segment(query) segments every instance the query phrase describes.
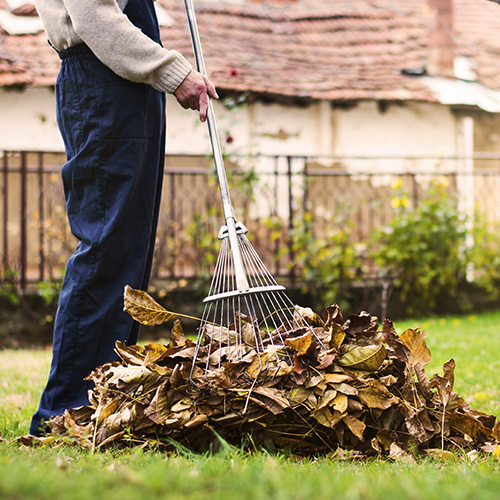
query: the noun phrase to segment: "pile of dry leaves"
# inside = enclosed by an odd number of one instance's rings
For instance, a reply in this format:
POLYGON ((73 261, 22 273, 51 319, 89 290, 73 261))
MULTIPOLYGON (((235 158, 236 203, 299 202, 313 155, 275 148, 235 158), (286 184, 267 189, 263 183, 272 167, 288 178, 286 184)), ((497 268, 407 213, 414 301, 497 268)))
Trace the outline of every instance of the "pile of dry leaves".
MULTIPOLYGON (((175 320, 169 345, 150 344, 143 347, 117 344, 116 349, 124 362, 101 365, 89 377, 95 384, 90 405, 68 411, 50 421, 51 432, 58 440, 75 441, 81 446, 94 449, 145 444, 170 449, 180 445, 196 451, 208 449, 220 438, 239 447, 285 449, 300 455, 338 454, 363 457, 431 453, 457 449, 497 452, 500 439, 500 424, 495 417, 474 410, 453 390, 455 362, 451 360, 444 365, 444 374, 429 378, 424 369, 431 356, 425 341, 426 333, 417 329, 410 329, 398 336, 391 321, 385 320, 380 330, 377 318, 365 312, 343 318, 338 306, 334 305, 325 310, 322 318, 308 310, 301 310, 323 345, 307 330, 298 330, 287 338, 279 360, 271 351, 260 355, 249 345, 242 362, 210 366, 206 374, 203 348, 197 359, 201 365, 194 370, 195 385, 189 379, 195 346, 193 341, 185 338, 179 320, 175 320)), ((126 289, 126 310, 143 323, 156 324, 174 316, 142 292, 126 289)))

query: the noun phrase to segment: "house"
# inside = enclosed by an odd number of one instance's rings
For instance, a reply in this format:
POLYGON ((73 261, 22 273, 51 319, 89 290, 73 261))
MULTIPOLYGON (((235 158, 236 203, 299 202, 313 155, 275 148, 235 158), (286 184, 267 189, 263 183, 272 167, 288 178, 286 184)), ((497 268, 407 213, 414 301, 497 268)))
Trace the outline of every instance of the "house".
MULTIPOLYGON (((384 174, 407 171, 421 174, 459 170, 463 174, 458 188, 463 210, 469 213, 478 199, 492 216, 500 218, 499 200, 476 195, 479 189, 499 192, 498 178, 472 179, 473 171, 497 169, 500 146, 500 6, 490 0, 368 0, 337 1, 315 0, 196 0, 199 29, 209 75, 214 81, 222 98, 214 104, 224 151, 241 155, 260 154, 253 164, 258 172, 287 169, 286 156, 317 157, 307 164, 318 171, 334 169, 356 174, 379 172, 378 184, 389 184, 384 174)), ((63 146, 56 125, 53 89, 59 65, 58 56, 48 45, 33 7, 19 0, 0 0, 0 151, 43 151, 62 154, 63 146)), ((207 133, 194 114, 181 109, 172 97, 168 102, 168 153, 177 157, 177 164, 193 166, 192 156, 210 153, 207 133)), ((192 59, 192 50, 182 1, 157 0, 164 46, 175 48, 192 59)), ((326 219, 334 209, 313 197, 326 189, 326 179, 312 186, 314 209, 326 219)), ((292 169, 302 170, 305 159, 291 164, 292 169)), ((285 192, 289 186, 283 181, 276 191, 285 192)), ((286 214, 288 207, 280 205, 277 212, 286 214)), ((262 203, 254 209, 269 210, 262 203)))
MULTIPOLYGON (((494 114, 500 112, 500 71, 498 62, 500 7, 490 0, 359 0, 344 2, 293 0, 222 2, 198 1, 198 20, 208 71, 223 96, 245 93, 249 95, 249 105, 239 112, 235 124, 233 115, 225 121, 224 109, 218 109, 222 130, 231 127, 232 144, 229 149, 275 154, 456 154, 457 135, 444 132, 457 120, 452 116, 457 107, 494 114), (421 119, 426 125, 419 130, 421 119)), ((40 24, 29 9, 18 8, 16 13, 31 14, 13 16, 8 5, 24 2, 0 0, 0 49, 1 127, 0 150, 62 150, 55 124, 52 92, 59 65, 58 57, 48 45, 40 24)), ((204 130, 193 126, 196 118, 170 104, 169 150, 173 153, 204 153, 208 151, 204 130)), ((174 47, 190 57, 192 53, 182 1, 159 0, 163 17, 162 36, 166 47, 174 47)), ((495 136, 475 142, 476 149, 495 151, 495 136)), ((497 128, 475 122, 479 128, 497 128)), ((484 138, 492 134, 479 134, 484 138)))

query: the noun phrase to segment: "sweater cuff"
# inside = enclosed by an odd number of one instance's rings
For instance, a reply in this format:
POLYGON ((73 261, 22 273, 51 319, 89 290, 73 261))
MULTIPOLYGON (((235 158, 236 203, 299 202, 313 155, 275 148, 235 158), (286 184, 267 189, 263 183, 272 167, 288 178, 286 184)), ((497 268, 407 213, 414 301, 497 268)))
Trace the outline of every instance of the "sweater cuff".
POLYGON ((160 90, 169 94, 173 94, 184 80, 188 74, 192 70, 192 66, 178 51, 170 50, 170 54, 175 54, 175 58, 167 65, 158 80, 157 88, 160 90))

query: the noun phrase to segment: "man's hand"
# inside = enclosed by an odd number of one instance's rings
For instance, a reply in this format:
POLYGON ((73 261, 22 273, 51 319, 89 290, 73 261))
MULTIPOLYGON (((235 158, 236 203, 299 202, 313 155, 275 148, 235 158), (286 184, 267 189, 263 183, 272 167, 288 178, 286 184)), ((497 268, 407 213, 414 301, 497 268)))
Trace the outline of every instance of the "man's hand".
POLYGON ((186 109, 198 110, 200 113, 200 119, 203 123, 206 119, 208 104, 208 96, 217 99, 218 97, 213 83, 207 78, 195 70, 193 68, 174 93, 175 97, 183 108, 186 109))

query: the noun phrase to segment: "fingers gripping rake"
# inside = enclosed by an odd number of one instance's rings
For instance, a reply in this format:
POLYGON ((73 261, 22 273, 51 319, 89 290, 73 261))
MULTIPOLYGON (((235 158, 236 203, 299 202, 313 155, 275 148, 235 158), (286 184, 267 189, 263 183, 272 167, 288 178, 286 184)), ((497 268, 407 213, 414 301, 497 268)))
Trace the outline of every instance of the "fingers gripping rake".
MULTIPOLYGON (((205 305, 199 329, 191 373, 191 378, 193 382, 202 349, 206 376, 211 368, 220 367, 223 362, 240 362, 246 354, 255 350, 264 360, 264 352, 279 360, 280 356, 285 356, 284 341, 290 335, 295 336, 305 328, 314 333, 287 296, 284 287, 278 284, 262 262, 246 236, 247 230, 243 224, 237 221, 230 197, 213 107, 210 100, 207 112, 207 123, 220 191, 225 222, 219 233, 221 247, 208 295, 204 300, 205 305)), ((185 0, 188 22, 198 71, 205 75, 206 73, 192 0, 185 0)))

